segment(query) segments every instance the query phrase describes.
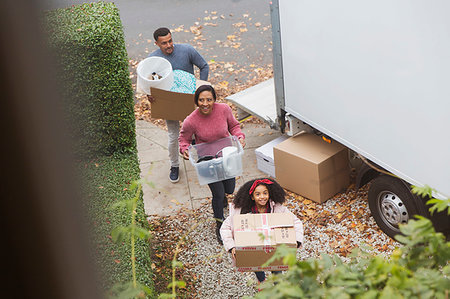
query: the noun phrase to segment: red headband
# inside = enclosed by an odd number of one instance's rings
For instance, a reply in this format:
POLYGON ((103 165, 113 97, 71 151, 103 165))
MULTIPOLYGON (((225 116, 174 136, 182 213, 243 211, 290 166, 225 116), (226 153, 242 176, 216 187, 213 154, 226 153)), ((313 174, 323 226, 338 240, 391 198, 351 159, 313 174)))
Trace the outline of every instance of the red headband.
POLYGON ((257 186, 263 183, 266 184, 273 184, 273 182, 271 180, 267 179, 263 179, 259 180, 255 180, 250 189, 249 194, 251 195, 257 186))

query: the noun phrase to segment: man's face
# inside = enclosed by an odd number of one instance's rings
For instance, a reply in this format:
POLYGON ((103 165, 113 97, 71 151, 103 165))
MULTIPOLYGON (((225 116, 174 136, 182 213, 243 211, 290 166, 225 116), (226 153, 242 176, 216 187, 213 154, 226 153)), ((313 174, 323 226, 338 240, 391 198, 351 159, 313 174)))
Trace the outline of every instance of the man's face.
POLYGON ((165 55, 169 55, 173 53, 173 41, 171 35, 171 33, 170 33, 165 36, 159 36, 157 41, 155 41, 155 43, 161 50, 165 55))

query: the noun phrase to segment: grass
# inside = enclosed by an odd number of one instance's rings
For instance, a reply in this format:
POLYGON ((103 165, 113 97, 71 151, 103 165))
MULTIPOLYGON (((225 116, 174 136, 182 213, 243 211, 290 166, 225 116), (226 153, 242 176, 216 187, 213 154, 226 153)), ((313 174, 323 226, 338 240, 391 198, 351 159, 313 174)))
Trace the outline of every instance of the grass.
MULTIPOLYGON (((132 278, 131 253, 131 245, 129 241, 117 244, 112 241, 111 232, 116 226, 125 226, 131 224, 131 215, 124 209, 111 209, 112 205, 122 200, 127 200, 135 196, 135 191, 131 192, 129 188, 131 182, 139 179, 139 165, 136 153, 103 157, 87 162, 80 162, 81 175, 83 182, 83 190, 86 200, 86 206, 89 213, 88 219, 95 235, 94 241, 95 257, 102 279, 102 288, 111 295, 109 291, 115 284, 131 282, 132 278)), ((148 241, 137 239, 135 244, 136 260, 136 270, 139 283, 146 285, 152 289, 154 288, 148 241)), ((136 212, 136 224, 146 229, 150 228, 145 216, 144 208, 141 193, 136 212)))

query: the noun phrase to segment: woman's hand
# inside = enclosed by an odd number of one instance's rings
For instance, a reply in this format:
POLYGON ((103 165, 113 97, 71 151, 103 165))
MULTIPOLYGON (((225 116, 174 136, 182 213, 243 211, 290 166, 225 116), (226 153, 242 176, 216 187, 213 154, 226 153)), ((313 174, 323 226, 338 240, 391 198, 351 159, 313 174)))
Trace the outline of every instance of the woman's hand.
POLYGON ((232 259, 235 260, 236 260, 235 252, 235 248, 232 248, 231 251, 232 259))
POLYGON ((183 153, 183 157, 185 160, 189 160, 189 154, 187 148, 183 153))
POLYGON ((238 139, 242 146, 242 148, 244 148, 246 144, 244 138, 240 137, 238 139))
POLYGON ((147 98, 150 103, 154 103, 155 102, 155 98, 153 96, 149 95, 147 95, 147 98))

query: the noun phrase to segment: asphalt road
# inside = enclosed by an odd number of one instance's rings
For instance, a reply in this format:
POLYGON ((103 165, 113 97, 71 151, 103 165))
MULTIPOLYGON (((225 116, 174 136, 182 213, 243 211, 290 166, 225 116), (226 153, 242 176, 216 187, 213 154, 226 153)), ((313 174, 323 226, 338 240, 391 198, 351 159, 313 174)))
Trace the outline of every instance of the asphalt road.
MULTIPOLYGON (((229 80, 237 77, 241 79, 234 79, 246 82, 245 74, 236 75, 236 70, 247 68, 263 67, 272 64, 270 14, 269 1, 257 0, 157 0, 150 1, 139 0, 118 0, 113 1, 118 7, 124 28, 125 38, 129 59, 140 61, 157 48, 154 44, 152 35, 154 30, 159 27, 169 27, 173 32, 173 38, 175 43, 190 43, 209 61, 213 60, 231 64, 229 80)), ((51 9, 67 7, 89 1, 49 0, 44 5, 44 9, 51 9)))

